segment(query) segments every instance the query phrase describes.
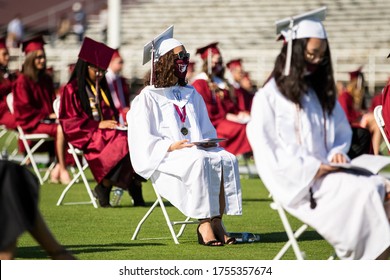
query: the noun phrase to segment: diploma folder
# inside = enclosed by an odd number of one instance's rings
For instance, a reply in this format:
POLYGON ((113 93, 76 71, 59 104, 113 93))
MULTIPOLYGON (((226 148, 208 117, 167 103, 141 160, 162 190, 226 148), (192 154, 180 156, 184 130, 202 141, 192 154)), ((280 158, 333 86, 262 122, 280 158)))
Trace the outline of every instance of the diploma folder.
POLYGON ((224 141, 228 140, 225 138, 204 138, 206 139, 202 139, 197 141, 192 142, 192 144, 199 145, 210 144, 214 144, 224 141))
POLYGON ((336 163, 330 163, 331 167, 332 166, 338 167, 343 169, 360 171, 360 172, 368 174, 377 174, 385 167, 389 165, 390 165, 390 156, 374 155, 368 154, 364 154, 362 155, 357 157, 351 160, 351 162, 347 163, 340 164, 336 163))

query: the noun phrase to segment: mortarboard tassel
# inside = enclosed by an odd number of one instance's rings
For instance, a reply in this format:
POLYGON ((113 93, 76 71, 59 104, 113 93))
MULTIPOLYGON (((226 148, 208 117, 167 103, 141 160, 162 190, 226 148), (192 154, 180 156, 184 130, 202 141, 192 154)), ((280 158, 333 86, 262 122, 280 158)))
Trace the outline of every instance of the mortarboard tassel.
POLYGON ((289 75, 290 71, 291 62, 292 54, 292 37, 294 21, 291 17, 288 32, 288 36, 286 60, 285 64, 284 75, 287 76, 289 75))
POLYGON ((151 53, 151 66, 150 81, 150 85, 153 85, 154 79, 153 80, 154 76, 154 67, 155 51, 155 45, 154 40, 150 43, 152 44, 151 53))

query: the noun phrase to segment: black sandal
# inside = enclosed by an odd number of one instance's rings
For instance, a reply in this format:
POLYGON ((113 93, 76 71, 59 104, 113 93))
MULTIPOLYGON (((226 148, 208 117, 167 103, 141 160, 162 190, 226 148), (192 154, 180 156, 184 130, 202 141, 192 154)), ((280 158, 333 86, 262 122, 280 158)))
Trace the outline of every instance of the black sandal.
POLYGON ((198 243, 205 246, 223 246, 223 242, 219 241, 218 239, 214 239, 207 242, 205 242, 199 230, 200 224, 199 224, 197 228, 198 243))
MULTIPOLYGON (((230 237, 225 233, 227 232, 223 233, 223 238, 219 240, 224 244, 228 245, 232 245, 237 244, 237 241, 235 237, 230 237)), ((212 221, 217 219, 222 220, 222 217, 220 216, 216 216, 212 218, 211 219, 211 225, 213 225, 213 223, 212 221)), ((213 229, 214 231, 214 228, 213 229)))
POLYGON ((235 237, 231 237, 227 239, 224 243, 228 245, 232 245, 237 244, 237 241, 235 237))

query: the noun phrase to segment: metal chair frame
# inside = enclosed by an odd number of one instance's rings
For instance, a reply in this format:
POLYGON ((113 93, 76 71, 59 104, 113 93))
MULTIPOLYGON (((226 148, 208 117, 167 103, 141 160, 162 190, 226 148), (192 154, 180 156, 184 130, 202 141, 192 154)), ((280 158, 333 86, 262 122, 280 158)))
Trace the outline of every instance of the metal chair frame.
MULTIPOLYGON (((51 171, 55 167, 55 162, 51 163, 45 172, 43 176, 41 174, 41 170, 39 169, 34 157, 34 154, 40 146, 46 142, 50 141, 54 141, 54 138, 47 134, 41 133, 25 133, 21 127, 17 124, 18 137, 22 142, 26 151, 26 156, 22 160, 20 164, 25 165, 29 159, 31 164, 31 165, 35 173, 38 178, 41 185, 47 180, 49 176, 51 171), (34 144, 30 147, 28 141, 32 141, 34 144)), ((13 94, 11 93, 7 95, 6 100, 9 109, 12 114, 14 113, 13 102, 13 94)))
MULTIPOLYGON (((77 167, 77 173, 74 174, 73 178, 65 188, 61 194, 57 202, 56 206, 63 205, 88 204, 93 204, 94 208, 98 208, 96 201, 96 199, 93 194, 91 188, 87 179, 84 171, 89 167, 88 163, 84 160, 84 164, 81 163, 79 157, 83 157, 83 152, 75 147, 70 143, 68 141, 68 148, 67 152, 72 155, 77 167), (66 195, 73 185, 78 182, 80 175, 81 177, 87 192, 90 199, 89 201, 75 202, 63 202, 66 195)), ((53 101, 53 108, 55 113, 58 118, 59 115, 60 98, 58 98, 53 101)))
MULTIPOLYGON (((156 200, 147 212, 143 217, 138 224, 134 233, 131 240, 136 240, 142 226, 147 219, 156 207, 159 205, 161 209, 165 219, 167 225, 175 244, 179 244, 178 238, 182 235, 185 229, 187 224, 196 224, 200 223, 196 220, 191 220, 190 216, 185 218, 187 219, 180 221, 172 221, 169 216, 165 207, 163 199, 157 191, 152 182, 152 185, 157 198, 156 199, 156 200), (178 232, 176 233, 173 227, 176 225, 181 225, 181 226, 178 232)), ((157 238, 149 238, 152 239, 159 239, 157 238)))

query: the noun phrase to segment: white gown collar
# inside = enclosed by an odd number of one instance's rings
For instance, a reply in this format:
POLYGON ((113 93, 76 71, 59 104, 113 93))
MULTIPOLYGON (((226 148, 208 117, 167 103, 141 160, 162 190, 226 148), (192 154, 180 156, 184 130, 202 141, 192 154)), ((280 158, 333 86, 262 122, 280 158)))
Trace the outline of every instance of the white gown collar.
POLYGON ((149 86, 149 90, 154 93, 160 104, 162 102, 172 103, 182 108, 188 103, 194 91, 193 87, 191 86, 174 86, 167 88, 154 88, 153 86, 149 86))

